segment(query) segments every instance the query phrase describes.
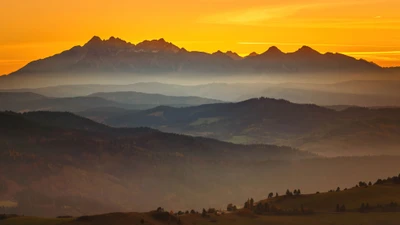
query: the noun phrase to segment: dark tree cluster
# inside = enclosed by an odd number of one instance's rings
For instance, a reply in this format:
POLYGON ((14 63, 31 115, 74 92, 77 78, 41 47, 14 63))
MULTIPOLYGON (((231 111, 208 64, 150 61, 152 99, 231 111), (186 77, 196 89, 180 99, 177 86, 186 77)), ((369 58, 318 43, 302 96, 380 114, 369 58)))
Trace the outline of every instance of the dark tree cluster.
MULTIPOLYGON (((312 210, 304 208, 302 204, 299 209, 281 209, 267 202, 259 202, 255 204, 253 198, 251 198, 246 201, 243 208, 250 210, 255 213, 260 215, 265 214, 272 213, 282 215, 295 215, 308 214, 312 214, 313 212, 312 210)), ((298 190, 295 190, 291 195, 291 196, 296 195, 300 195, 302 191, 298 190)))
POLYGON ((359 210, 361 211, 359 212, 367 212, 371 209, 368 203, 362 203, 359 210))
POLYGON ((355 186, 358 187, 367 187, 371 185, 373 185, 371 184, 373 183, 369 182, 370 185, 369 185, 365 182, 361 181, 358 183, 359 184, 355 186))
POLYGON ((255 207, 254 212, 258 214, 262 214, 271 212, 271 208, 269 204, 267 203, 263 203, 259 202, 255 207))
POLYGON ((379 204, 374 207, 369 205, 368 203, 362 203, 359 209, 359 211, 363 213, 370 212, 399 212, 400 210, 400 206, 399 204, 395 202, 390 202, 392 203, 381 205, 383 204, 379 204))
POLYGON ((232 204, 231 202, 229 205, 228 203, 227 210, 228 212, 232 212, 237 210, 237 206, 232 204))
POLYGON ((375 185, 390 184, 400 184, 400 174, 397 176, 389 177, 386 179, 379 179, 373 184, 375 185))
POLYGON ((250 199, 249 199, 245 202, 244 207, 246 209, 253 210, 254 206, 254 199, 252 198, 250 199))
POLYGON ((301 195, 301 193, 300 189, 296 189, 292 192, 288 189, 286 192, 286 196, 297 196, 301 195))
POLYGON ((340 204, 337 204, 336 206, 336 210, 334 211, 339 212, 346 212, 346 208, 344 204, 340 206, 340 204))

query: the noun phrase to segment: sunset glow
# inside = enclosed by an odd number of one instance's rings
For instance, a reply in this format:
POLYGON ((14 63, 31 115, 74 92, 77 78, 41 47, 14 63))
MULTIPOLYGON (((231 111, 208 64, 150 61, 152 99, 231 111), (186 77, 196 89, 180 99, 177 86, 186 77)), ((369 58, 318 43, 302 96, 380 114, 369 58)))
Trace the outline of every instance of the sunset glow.
POLYGON ((359 58, 363 58, 383 66, 400 66, 400 0, 339 0, 335 1, 317 0, 249 0, 245 1, 225 0, 201 0, 195 1, 177 0, 163 1, 159 0, 149 1, 141 1, 121 0, 117 1, 93 0, 80 1, 74 0, 15 0, 0 2, 0 28, 2 32, 0 36, 0 74, 7 74, 18 69, 30 61, 52 55, 77 45, 82 45, 96 34, 104 39, 114 36, 135 43, 148 39, 164 38, 168 41, 186 49, 210 52, 232 50, 243 56, 253 52, 261 53, 273 45, 286 52, 294 51, 303 45, 307 45, 321 52, 341 52, 359 58))

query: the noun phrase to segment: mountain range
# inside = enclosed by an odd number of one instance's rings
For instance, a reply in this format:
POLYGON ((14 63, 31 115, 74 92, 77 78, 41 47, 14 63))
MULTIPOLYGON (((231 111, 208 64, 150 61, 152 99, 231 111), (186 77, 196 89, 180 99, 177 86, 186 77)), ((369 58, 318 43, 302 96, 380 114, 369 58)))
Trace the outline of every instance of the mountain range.
POLYGON ((18 70, 0 78, 1 88, 12 87, 23 87, 19 80, 21 76, 29 79, 38 78, 46 78, 49 83, 51 79, 60 79, 66 76, 73 80, 82 79, 88 75, 104 76, 115 79, 121 76, 130 77, 159 74, 179 74, 187 76, 191 74, 201 74, 205 76, 215 75, 250 74, 261 75, 280 74, 351 73, 381 73, 385 72, 392 73, 394 69, 385 69, 371 62, 351 57, 338 53, 320 53, 308 46, 304 46, 294 52, 284 53, 276 47, 272 47, 260 54, 253 53, 245 57, 241 57, 236 53, 229 51, 224 53, 220 51, 209 53, 194 51, 188 51, 162 39, 154 40, 148 40, 141 42, 136 45, 114 37, 104 40, 95 36, 82 46, 77 46, 55 55, 46 58, 33 61, 18 70))
POLYGON ((177 72, 214 73, 278 73, 287 72, 291 73, 322 72, 338 72, 342 71, 351 72, 357 71, 362 72, 376 72, 383 69, 375 64, 362 60, 358 60, 342 54, 334 53, 328 53, 322 54, 305 45, 293 53, 284 53, 276 47, 271 47, 262 54, 252 54, 246 57, 241 57, 237 54, 230 51, 225 53, 220 51, 210 54, 202 52, 188 51, 162 39, 141 42, 136 45, 114 37, 103 41, 99 37, 95 36, 82 46, 76 46, 59 54, 33 62, 9 75, 44 73, 114 72, 133 73, 173 73, 177 72))

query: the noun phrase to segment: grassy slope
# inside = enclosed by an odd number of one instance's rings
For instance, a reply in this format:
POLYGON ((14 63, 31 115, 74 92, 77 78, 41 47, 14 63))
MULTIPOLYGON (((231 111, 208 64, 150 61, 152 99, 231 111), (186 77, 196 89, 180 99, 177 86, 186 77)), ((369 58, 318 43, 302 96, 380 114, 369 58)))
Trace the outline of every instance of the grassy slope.
POLYGON ((281 196, 277 198, 273 198, 266 201, 275 206, 285 209, 299 209, 302 205, 317 212, 332 212, 335 210, 336 204, 345 205, 347 210, 358 210, 362 203, 368 203, 372 206, 379 204, 385 205, 391 202, 400 202, 400 185, 374 185, 366 188, 364 187, 354 188, 344 191, 305 195, 290 197, 281 196))
MULTIPOLYGON (((338 213, 333 212, 336 203, 346 204, 347 209, 357 209, 362 202, 367 202, 371 205, 382 204, 400 200, 400 185, 376 185, 365 188, 354 188, 346 191, 316 194, 304 195, 294 198, 288 198, 283 196, 267 200, 271 204, 284 208, 299 208, 302 204, 308 208, 315 209, 316 213, 311 215, 282 216, 276 215, 257 215, 249 211, 241 210, 235 213, 227 214, 221 216, 211 215, 207 219, 198 214, 182 215, 180 219, 183 225, 189 224, 204 225, 210 224, 231 225, 265 225, 269 224, 280 225, 350 225, 358 224, 369 225, 399 225, 400 212, 384 213, 377 212, 365 213, 354 212, 338 213)), ((151 225, 172 224, 177 224, 177 217, 168 215, 168 213, 160 214, 151 212, 149 213, 112 213, 87 217, 84 219, 43 219, 31 217, 21 217, 0 221, 0 225, 37 225, 35 224, 54 225, 62 224, 69 225, 109 225, 113 224, 126 225, 141 225, 142 218, 145 224, 151 225)))
MULTIPOLYGON (((202 225, 216 224, 223 225, 246 225, 250 224, 255 225, 266 225, 270 224, 279 225, 353 225, 357 224, 370 225, 398 225, 399 223, 400 213, 370 213, 366 214, 358 213, 323 213, 307 216, 258 216, 254 215, 248 216, 243 216, 236 214, 228 214, 220 216, 212 216, 209 218, 204 218, 199 215, 184 215, 180 217, 183 225, 193 225, 191 224, 202 225)), ((23 218, 25 217, 16 218, 0 221, 0 225, 57 225, 61 224, 70 225, 111 225, 115 224, 122 225, 141 225, 141 219, 143 219, 147 225, 178 224, 175 220, 168 223, 168 220, 155 220, 150 214, 128 213, 114 213, 112 214, 108 214, 90 217, 88 220, 83 221, 55 219, 23 218)))
POLYGON ((308 216, 258 216, 246 217, 235 215, 235 214, 219 216, 214 216, 210 219, 205 219, 200 216, 183 216, 181 220, 185 224, 207 225, 208 224, 231 225, 271 225, 269 224, 278 225, 353 225, 357 224, 368 225, 398 225, 399 223, 400 213, 374 213, 368 214, 354 213, 332 214, 324 213, 326 214, 319 214, 308 216), (213 223, 209 221, 212 220, 217 221, 213 223))

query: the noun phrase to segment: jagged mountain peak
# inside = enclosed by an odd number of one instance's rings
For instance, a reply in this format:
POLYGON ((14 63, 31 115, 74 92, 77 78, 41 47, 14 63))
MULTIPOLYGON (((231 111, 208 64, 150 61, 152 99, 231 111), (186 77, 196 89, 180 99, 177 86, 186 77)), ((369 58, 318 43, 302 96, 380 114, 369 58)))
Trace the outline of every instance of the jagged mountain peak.
POLYGON ((271 46, 267 51, 260 55, 269 56, 274 56, 272 57, 279 56, 286 54, 282 52, 279 48, 275 46, 271 46))
POLYGON ((235 60, 240 60, 243 58, 240 56, 235 52, 231 51, 227 51, 225 54, 229 56, 231 58, 235 60))
POLYGON ((137 45, 138 50, 145 51, 160 52, 158 51, 165 52, 172 52, 176 53, 180 51, 180 48, 170 42, 168 42, 163 38, 159 38, 161 39, 147 40, 146 40, 137 44, 136 47, 137 45))
POLYGON ((297 54, 312 55, 320 55, 322 54, 312 48, 308 46, 304 45, 295 52, 293 53, 297 54))
POLYGON ((255 52, 250 53, 247 57, 252 57, 260 55, 259 54, 255 52))
POLYGON ((83 46, 96 46, 102 43, 103 42, 101 38, 98 36, 94 36, 83 46))

